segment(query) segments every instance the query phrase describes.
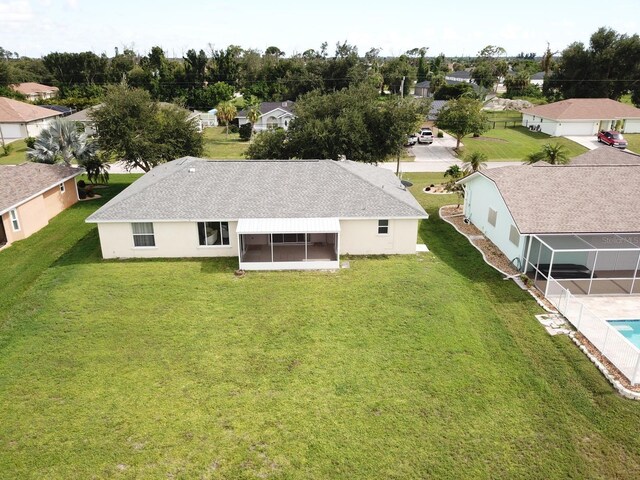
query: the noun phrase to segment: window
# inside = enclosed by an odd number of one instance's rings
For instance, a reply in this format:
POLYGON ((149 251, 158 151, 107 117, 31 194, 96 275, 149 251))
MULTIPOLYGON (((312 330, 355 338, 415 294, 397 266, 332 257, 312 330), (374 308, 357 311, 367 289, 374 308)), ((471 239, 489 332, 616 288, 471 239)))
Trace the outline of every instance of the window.
POLYGON ((20 230, 20 226, 19 221, 17 216, 17 212, 15 209, 11 209, 9 213, 10 213, 10 218, 12 226, 13 231, 18 231, 20 230))
POLYGON ((199 245, 204 246, 217 246, 230 245, 228 222, 198 222, 199 245))
POLYGON ((132 223, 133 238, 135 247, 155 247, 155 241, 153 223, 132 223))
POLYGON ((379 220, 378 223, 378 234, 381 235, 387 235, 389 232, 389 220, 384 219, 386 220, 379 220))
POLYGON ((511 224, 510 230, 509 239, 515 246, 519 246, 520 240, 520 236, 518 231, 516 227, 512 225, 511 224))
POLYGON ((497 218, 497 211, 496 211, 491 208, 489 208, 488 216, 488 220, 489 224, 495 227, 496 226, 497 218))
MULTIPOLYGON (((272 241, 274 244, 281 243, 305 243, 305 233, 294 233, 292 234, 272 234, 272 241)), ((306 236, 306 241, 309 242, 310 238, 308 234, 306 236)))
POLYGON ((65 187, 64 183, 61 183, 59 186, 61 194, 62 193, 66 192, 65 191, 65 187))

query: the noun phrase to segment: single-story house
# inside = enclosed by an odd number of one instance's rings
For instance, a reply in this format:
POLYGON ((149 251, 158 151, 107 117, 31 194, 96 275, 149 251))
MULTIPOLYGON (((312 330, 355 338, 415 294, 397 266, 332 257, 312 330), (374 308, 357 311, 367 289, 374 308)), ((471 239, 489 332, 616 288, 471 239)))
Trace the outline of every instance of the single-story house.
POLYGON ((8 245, 18 240, 24 239, 48 224, 49 220, 65 209, 79 201, 75 178, 85 171, 80 168, 69 167, 62 165, 52 165, 28 162, 17 166, 7 165, 0 165, 0 215, 2 220, 0 224, 0 246, 8 245))
POLYGON ((0 97, 0 141, 6 141, 38 136, 42 130, 48 126, 52 118, 60 116, 61 113, 50 109, 44 108, 4 97, 0 97))
POLYGON ((620 130, 625 133, 640 133, 640 109, 608 98, 573 98, 549 104, 536 106, 522 111, 522 125, 526 127, 539 126, 541 131, 552 136, 581 135, 595 135, 598 131, 617 129, 617 124, 621 125, 620 130))
MULTIPOLYGON (((84 128, 84 132, 90 135, 94 135, 97 133, 94 122, 91 116, 92 112, 102 107, 102 103, 97 105, 81 110, 66 117, 67 120, 82 124, 84 128)), ((203 124, 200 112, 189 112, 187 119, 187 121, 193 121, 197 124, 198 131, 202 132, 203 124)), ((170 108, 168 107, 183 108, 174 104, 166 102, 159 102, 159 106, 162 108, 170 108)))
POLYGON ((202 128, 213 127, 218 126, 218 120, 217 115, 218 109, 214 108, 204 112, 195 112, 199 115, 202 126, 202 128))
MULTIPOLYGON (((433 97, 434 93, 431 89, 431 82, 428 80, 421 82, 417 83, 414 87, 414 96, 419 97, 428 98, 433 97)), ((462 83, 468 83, 472 87, 475 92, 479 92, 480 88, 475 82, 471 81, 464 81, 448 79, 444 79, 447 85, 456 85, 462 83)))
POLYGON ((540 88, 542 88, 544 83, 545 76, 545 72, 543 70, 542 72, 538 72, 530 76, 530 84, 538 86, 540 88))
POLYGON ((419 220, 428 218, 427 213, 393 173, 385 169, 351 161, 315 160, 217 161, 186 157, 155 167, 85 220, 97 224, 103 258, 238 257, 239 268, 247 270, 318 269, 339 269, 340 254, 415 254, 419 220))
MULTIPOLYGON (((291 101, 286 101, 282 102, 264 102, 259 105, 260 116, 253 126, 253 131, 259 131, 278 128, 288 129, 290 122, 295 116, 293 112, 295 102, 291 101)), ((238 122, 239 126, 250 123, 247 117, 247 110, 241 110, 237 115, 238 122)))
POLYGON ((471 70, 459 70, 445 74, 445 80, 449 80, 457 82, 461 82, 472 83, 473 81, 472 74, 471 70))
POLYGON ((10 85, 13 90, 25 96, 27 100, 33 101, 34 100, 55 98, 58 94, 59 90, 57 87, 45 85, 33 82, 27 82, 23 83, 15 84, 10 85))
POLYGON ((640 294, 639 268, 640 264, 640 197, 637 193, 640 182, 640 156, 615 149, 602 147, 577 157, 569 165, 559 166, 541 162, 534 164, 487 169, 472 174, 459 181, 465 191, 464 216, 504 253, 514 266, 529 276, 541 291, 547 294, 548 280, 552 278, 576 294, 640 294))

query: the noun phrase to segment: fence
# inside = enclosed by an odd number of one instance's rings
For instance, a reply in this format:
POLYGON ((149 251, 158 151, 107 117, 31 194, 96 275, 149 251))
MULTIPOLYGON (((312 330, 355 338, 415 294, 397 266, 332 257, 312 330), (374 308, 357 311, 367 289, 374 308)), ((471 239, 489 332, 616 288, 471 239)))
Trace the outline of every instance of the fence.
POLYGON ((604 356, 620 370, 634 386, 640 382, 640 350, 629 342, 624 336, 607 322, 590 311, 566 289, 550 277, 547 293, 547 298, 581 334, 589 340, 600 352, 604 356))
POLYGON ((492 127, 492 129, 503 129, 515 127, 523 125, 521 124, 523 123, 519 120, 514 120, 516 121, 510 120, 490 120, 489 123, 492 127))

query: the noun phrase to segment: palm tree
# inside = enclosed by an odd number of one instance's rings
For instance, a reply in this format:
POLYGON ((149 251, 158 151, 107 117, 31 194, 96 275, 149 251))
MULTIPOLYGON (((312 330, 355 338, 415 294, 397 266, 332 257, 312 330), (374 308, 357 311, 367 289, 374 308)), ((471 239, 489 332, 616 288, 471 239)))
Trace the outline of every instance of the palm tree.
POLYGON ((62 119, 55 119, 46 129, 42 130, 36 140, 33 148, 27 150, 27 156, 30 160, 35 162, 53 164, 62 161, 65 165, 70 166, 74 158, 79 164, 84 157, 91 156, 95 153, 97 143, 89 140, 88 135, 77 130, 75 123, 62 119))
POLYGON ((446 178, 450 178, 454 182, 462 177, 463 173, 459 165, 455 164, 449 167, 444 173, 444 177, 446 178))
POLYGON ((261 113, 258 105, 256 104, 252 104, 248 106, 246 114, 247 118, 249 121, 252 127, 251 134, 252 136, 253 131, 253 127, 255 124, 259 119, 261 115, 261 113))
POLYGON ((237 114, 237 110, 234 104, 228 101, 219 104, 217 108, 218 111, 217 114, 219 118, 222 122, 226 124, 226 133, 228 137, 229 131, 229 123, 235 118, 237 114))
POLYGON ((549 144, 545 144, 540 151, 529 154, 524 161, 529 164, 533 164, 539 161, 545 161, 550 164, 555 165, 560 165, 568 163, 569 160, 568 151, 563 145, 557 143, 553 145, 549 144))
POLYGON ((486 163, 487 157, 484 153, 480 152, 473 152, 466 157, 466 161, 463 165, 464 172, 468 174, 476 172, 485 168, 486 168, 486 163))

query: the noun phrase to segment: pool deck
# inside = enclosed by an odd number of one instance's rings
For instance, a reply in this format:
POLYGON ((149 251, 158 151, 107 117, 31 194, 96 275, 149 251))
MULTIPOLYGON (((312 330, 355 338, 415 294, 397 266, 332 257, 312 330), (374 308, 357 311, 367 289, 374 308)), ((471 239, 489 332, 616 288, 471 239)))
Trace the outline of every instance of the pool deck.
POLYGON ((640 319, 640 295, 603 296, 593 295, 576 295, 575 299, 583 303, 586 308, 599 317, 604 320, 623 319, 640 319))

